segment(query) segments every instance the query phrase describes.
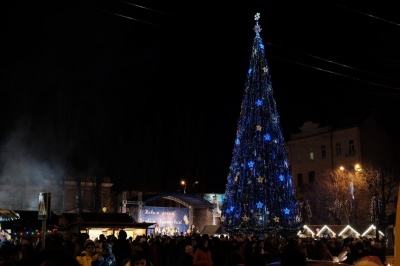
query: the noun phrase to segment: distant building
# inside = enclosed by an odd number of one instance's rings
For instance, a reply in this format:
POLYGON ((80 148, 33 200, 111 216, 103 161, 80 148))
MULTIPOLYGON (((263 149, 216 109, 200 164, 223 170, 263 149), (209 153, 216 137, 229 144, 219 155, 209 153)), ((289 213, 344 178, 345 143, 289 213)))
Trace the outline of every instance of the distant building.
POLYGON ((328 170, 335 170, 342 167, 349 171, 357 171, 357 168, 365 164, 371 165, 378 169, 382 168, 389 169, 398 174, 398 168, 397 147, 388 133, 381 124, 376 114, 372 113, 349 125, 345 126, 321 126, 310 121, 305 122, 300 129, 301 133, 292 134, 290 140, 287 141, 287 146, 291 171, 298 198, 303 201, 308 201, 313 211, 313 224, 319 224, 327 222, 325 218, 318 211, 318 203, 312 193, 308 189, 313 182, 322 177, 322 173, 328 170))
POLYGON ((42 183, 19 184, 19 186, 4 184, 1 185, 1 205, 3 209, 34 211, 39 209, 39 193, 44 192, 51 193, 51 201, 50 210, 57 214, 65 213, 92 212, 117 212, 116 199, 113 198, 111 189, 113 185, 108 177, 101 178, 89 177, 70 177, 65 180, 49 179, 43 179, 42 183))

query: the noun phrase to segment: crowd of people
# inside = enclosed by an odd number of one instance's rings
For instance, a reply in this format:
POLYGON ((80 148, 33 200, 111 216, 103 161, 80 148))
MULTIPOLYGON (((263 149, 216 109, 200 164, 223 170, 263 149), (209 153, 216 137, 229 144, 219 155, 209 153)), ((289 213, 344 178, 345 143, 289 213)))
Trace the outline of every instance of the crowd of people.
POLYGON ((199 266, 263 266, 273 262, 280 261, 282 266, 294 265, 299 266, 306 265, 307 259, 332 261, 334 257, 346 250, 346 258, 343 262, 352 265, 381 265, 385 262, 385 252, 381 245, 371 239, 356 239, 349 237, 344 239, 334 238, 300 238, 296 237, 283 241, 279 241, 275 238, 260 238, 252 236, 210 236, 206 234, 201 235, 197 233, 189 235, 169 236, 165 235, 128 237, 126 231, 120 230, 117 236, 113 235, 106 236, 102 234, 93 240, 85 232, 78 235, 61 232, 49 234, 46 238, 45 245, 42 245, 41 240, 27 236, 20 239, 7 239, 3 235, 0 245, 0 266, 23 266, 27 265, 42 266, 60 265, 79 266, 199 266), (372 258, 372 264, 361 264, 361 261, 372 258))

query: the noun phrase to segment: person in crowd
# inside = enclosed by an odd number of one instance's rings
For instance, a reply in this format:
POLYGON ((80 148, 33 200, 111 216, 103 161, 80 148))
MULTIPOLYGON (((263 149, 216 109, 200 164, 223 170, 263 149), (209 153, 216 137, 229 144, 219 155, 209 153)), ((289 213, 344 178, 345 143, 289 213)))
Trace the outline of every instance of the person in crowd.
POLYGON ((364 242, 361 240, 356 240, 354 243, 352 249, 354 250, 348 255, 351 256, 353 263, 354 263, 358 261, 362 258, 366 256, 370 255, 370 253, 366 248, 364 242))
POLYGON ((248 265, 255 266, 265 266, 267 263, 267 261, 265 257, 264 258, 264 254, 262 246, 258 245, 255 245, 254 247, 253 254, 250 256, 248 265))
POLYGON ((150 261, 145 252, 141 251, 139 251, 132 255, 133 256, 129 259, 127 258, 123 259, 121 265, 124 266, 153 266, 153 265, 150 261))
POLYGON ((375 256, 379 257, 379 258, 381 262, 385 262, 386 260, 386 255, 385 248, 383 248, 381 243, 379 242, 372 241, 371 240, 369 249, 367 248, 368 249, 371 256, 375 256))
POLYGON ((50 248, 52 247, 45 249, 39 251, 38 253, 34 258, 29 266, 81 266, 75 257, 71 253, 66 250, 62 248, 50 248))
POLYGON ((100 234, 98 238, 98 241, 101 243, 103 243, 107 241, 107 239, 105 235, 104 234, 100 234))
POLYGON ((63 248, 64 248, 69 252, 72 254, 75 254, 75 248, 77 244, 78 240, 78 235, 75 233, 73 233, 63 232, 63 240, 64 238, 63 244, 63 248))
POLYGON ((23 237, 21 243, 20 248, 21 246, 21 257, 20 264, 27 265, 29 265, 31 261, 35 255, 34 246, 32 242, 34 240, 29 236, 25 236, 27 237, 23 237))
POLYGON ((79 256, 85 249, 84 250, 84 245, 86 241, 86 240, 90 239, 90 237, 88 233, 79 233, 78 238, 75 244, 74 253, 75 256, 79 256))
POLYGON ((30 265, 28 264, 22 264, 21 260, 22 258, 22 252, 21 245, 17 245, 11 244, 4 252, 0 265, 15 266, 30 265))
POLYGON ((11 242, 7 240, 6 236, 4 235, 1 236, 0 247, 0 262, 6 250, 7 250, 14 244, 11 244, 11 242))
POLYGON ((311 256, 310 257, 310 259, 318 260, 322 260, 333 261, 333 257, 326 245, 324 239, 320 239, 316 241, 314 249, 312 253, 307 255, 311 256))
POLYGON ((151 266, 151 264, 147 255, 146 252, 142 251, 137 251, 132 257, 130 261, 131 265, 132 266, 151 266))
POLYGON ((180 265, 181 266, 193 266, 193 262, 194 254, 192 245, 188 244, 185 246, 185 250, 184 253, 181 258, 180 265))
POLYGON ((95 253, 95 242, 89 239, 85 241, 84 245, 84 249, 81 253, 80 255, 76 256, 76 259, 81 266, 91 266, 93 261, 97 260, 98 258, 98 254, 95 253))
POLYGON ((118 234, 118 239, 114 242, 112 250, 116 260, 116 263, 118 266, 121 265, 122 260, 126 258, 131 258, 132 254, 132 251, 131 246, 127 238, 127 234, 125 230, 120 230, 118 234))
POLYGON ((116 266, 116 260, 114 255, 112 252, 112 244, 107 242, 104 242, 102 245, 102 249, 100 254, 98 254, 98 259, 92 262, 92 266, 116 266))
POLYGON ((104 247, 105 243, 100 243, 99 241, 95 241, 95 252, 96 254, 100 254, 103 250, 103 245, 104 247))
POLYGON ((156 236, 155 238, 151 237, 148 241, 149 248, 148 249, 150 262, 155 266, 159 266, 159 259, 161 251, 161 249, 160 244, 161 244, 160 240, 160 236, 156 236))
POLYGON ((212 254, 213 266, 223 266, 225 265, 226 255, 227 255, 226 250, 222 242, 219 237, 213 237, 212 237, 210 242, 209 240, 209 248, 212 254))
POLYGON ((361 258, 361 259, 354 263, 354 266, 382 266, 385 264, 383 264, 378 256, 365 256, 361 258))
POLYGON ((232 241, 232 245, 230 247, 230 252, 227 257, 226 260, 226 266, 232 266, 245 265, 244 251, 244 247, 245 243, 241 241, 234 239, 235 240, 230 240, 232 241))
POLYGON ((298 244, 297 240, 292 238, 288 240, 288 242, 283 249, 283 250, 281 254, 281 266, 294 266, 292 265, 301 266, 306 266, 306 258, 304 254, 298 244))
POLYGON ((213 265, 212 256, 211 252, 208 246, 209 244, 209 235, 207 234, 202 234, 201 239, 197 249, 196 250, 194 254, 193 263, 194 266, 211 266, 213 265))

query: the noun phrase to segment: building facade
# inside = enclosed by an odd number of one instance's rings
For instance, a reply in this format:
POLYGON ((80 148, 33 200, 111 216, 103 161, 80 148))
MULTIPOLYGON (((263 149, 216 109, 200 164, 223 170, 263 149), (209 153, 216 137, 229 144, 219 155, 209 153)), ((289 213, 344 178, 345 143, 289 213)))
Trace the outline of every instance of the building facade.
POLYGON ((18 210, 25 210, 29 211, 38 210, 39 206, 39 194, 45 192, 51 194, 51 200, 49 210, 57 214, 65 213, 92 212, 116 212, 117 206, 116 201, 113 197, 111 188, 113 185, 107 176, 98 181, 95 177, 81 177, 77 178, 71 177, 64 180, 50 179, 43 179, 44 182, 26 185, 22 184, 18 187, 6 184, 1 185, 1 192, 8 195, 2 201, 1 205, 3 209, 18 210))
MULTIPOLYGON (((326 126, 322 127, 318 124, 310 121, 304 123, 300 129, 301 133, 292 134, 290 139, 287 143, 291 172, 296 190, 297 196, 301 201, 310 203, 312 214, 312 224, 319 224, 328 222, 322 210, 318 209, 319 203, 314 192, 310 190, 311 185, 317 180, 324 177, 325 171, 345 171, 351 174, 356 174, 362 171, 363 165, 367 165, 372 166, 377 169, 390 169, 391 173, 398 173, 397 147, 375 114, 370 114, 349 126, 339 127, 326 126)), ((317 188, 323 190, 329 188, 317 188)))

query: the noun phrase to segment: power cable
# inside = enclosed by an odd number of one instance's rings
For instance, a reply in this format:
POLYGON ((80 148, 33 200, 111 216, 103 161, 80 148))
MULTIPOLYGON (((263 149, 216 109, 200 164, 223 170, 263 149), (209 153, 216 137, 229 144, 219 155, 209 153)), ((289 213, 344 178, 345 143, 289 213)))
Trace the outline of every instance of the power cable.
MULTIPOLYGON (((269 55, 274 58, 316 70, 343 77, 347 78, 374 86, 389 89, 396 90, 400 90, 400 88, 386 85, 379 83, 356 77, 353 75, 349 75, 340 73, 323 68, 284 58, 272 55, 269 55)), ((396 81, 395 79, 367 71, 331 60, 326 59, 318 56, 307 53, 302 52, 292 49, 270 43, 265 43, 270 46, 273 46, 303 55, 316 59, 324 61, 328 63, 337 65, 341 67, 361 72, 370 75, 385 79, 387 80, 396 81)), ((106 13, 123 18, 139 22, 161 28, 165 29, 174 30, 170 28, 166 25, 161 26, 161 25, 140 19, 137 19, 127 15, 124 15, 109 11, 95 8, 98 11, 106 13)), ((153 12, 177 19, 182 20, 186 20, 183 18, 179 18, 169 13, 139 5, 130 2, 119 0, 119 2, 153 12)), ((354 11, 362 14, 371 16, 378 19, 378 17, 374 16, 352 9, 354 11)), ((392 23, 397 25, 396 23, 392 22, 379 18, 380 20, 392 23)), ((224 45, 228 45, 233 46, 229 43, 222 42, 224 45)), ((388 95, 393 96, 398 96, 392 93, 388 93, 388 95)), ((249 50, 242 47, 241 46, 240 50, 249 50)), ((346 8, 346 7, 336 4, 341 7, 346 8)), ((382 95, 382 92, 376 94, 382 95)), ((207 25, 202 25, 207 27, 207 25)), ((236 46, 235 48, 240 48, 236 46)))

